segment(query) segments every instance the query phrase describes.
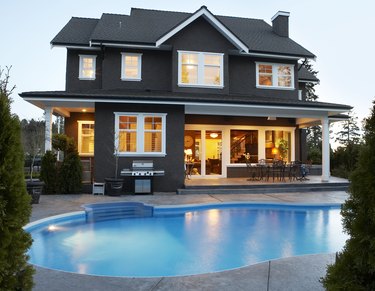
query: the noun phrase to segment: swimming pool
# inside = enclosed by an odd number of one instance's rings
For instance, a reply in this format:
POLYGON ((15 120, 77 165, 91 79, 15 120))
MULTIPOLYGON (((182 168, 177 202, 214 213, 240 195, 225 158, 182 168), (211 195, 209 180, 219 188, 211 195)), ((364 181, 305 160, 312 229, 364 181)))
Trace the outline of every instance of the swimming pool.
POLYGON ((329 253, 339 251, 343 246, 347 237, 342 232, 340 209, 339 204, 306 206, 301 205, 250 204, 245 203, 178 206, 155 206, 152 217, 106 220, 87 224, 85 212, 78 212, 46 219, 30 224, 25 229, 31 233, 34 241, 29 253, 30 263, 47 268, 90 275, 138 277, 173 276, 199 274, 233 269, 269 260, 307 254, 329 253))

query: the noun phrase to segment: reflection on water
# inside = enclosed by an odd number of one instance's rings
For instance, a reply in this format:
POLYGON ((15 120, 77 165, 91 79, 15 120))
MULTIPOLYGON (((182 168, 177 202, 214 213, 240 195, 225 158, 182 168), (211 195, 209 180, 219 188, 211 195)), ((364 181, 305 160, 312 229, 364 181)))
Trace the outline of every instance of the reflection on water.
POLYGON ((339 251, 343 247, 346 237, 342 232, 340 209, 327 207, 290 207, 251 206, 247 207, 223 208, 188 212, 180 216, 126 219, 98 222, 94 224, 74 223, 69 224, 65 223, 63 227, 56 224, 32 231, 34 242, 30 252, 32 263, 51 268, 88 274, 119 276, 163 276, 197 274, 235 268, 267 260, 303 254, 328 253, 339 251))

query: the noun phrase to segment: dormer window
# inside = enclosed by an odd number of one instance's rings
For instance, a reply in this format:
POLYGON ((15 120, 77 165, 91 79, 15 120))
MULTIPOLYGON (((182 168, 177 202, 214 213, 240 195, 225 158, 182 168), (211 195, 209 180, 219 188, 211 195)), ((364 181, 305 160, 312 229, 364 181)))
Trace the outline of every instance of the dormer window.
POLYGON ((141 79, 141 68, 142 54, 132 53, 121 53, 122 57, 121 76, 121 80, 126 81, 140 81, 141 79))
POLYGON ((219 53, 193 52, 187 51, 178 51, 178 85, 182 87, 194 87, 223 88, 223 54, 219 53))
POLYGON ((259 63, 256 63, 256 83, 258 88, 283 89, 294 89, 294 65, 286 64, 259 63))
POLYGON ((79 55, 80 60, 79 63, 79 79, 82 80, 95 80, 96 68, 96 55, 79 55))

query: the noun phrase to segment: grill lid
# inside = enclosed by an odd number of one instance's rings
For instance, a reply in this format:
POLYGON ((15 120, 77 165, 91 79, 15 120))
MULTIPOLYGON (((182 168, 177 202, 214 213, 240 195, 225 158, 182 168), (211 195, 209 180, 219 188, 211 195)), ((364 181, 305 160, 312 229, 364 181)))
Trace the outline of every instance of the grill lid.
POLYGON ((133 172, 134 171, 138 170, 153 169, 153 161, 151 160, 133 160, 132 165, 133 172))

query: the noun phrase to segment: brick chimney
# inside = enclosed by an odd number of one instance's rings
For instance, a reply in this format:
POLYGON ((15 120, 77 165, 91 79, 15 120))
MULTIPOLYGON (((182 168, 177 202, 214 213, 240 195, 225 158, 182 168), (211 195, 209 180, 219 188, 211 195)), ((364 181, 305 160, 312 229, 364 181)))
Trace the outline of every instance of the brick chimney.
POLYGON ((280 36, 285 37, 289 37, 289 17, 290 13, 288 12, 282 11, 278 11, 271 19, 272 23, 273 31, 274 32, 280 36))

